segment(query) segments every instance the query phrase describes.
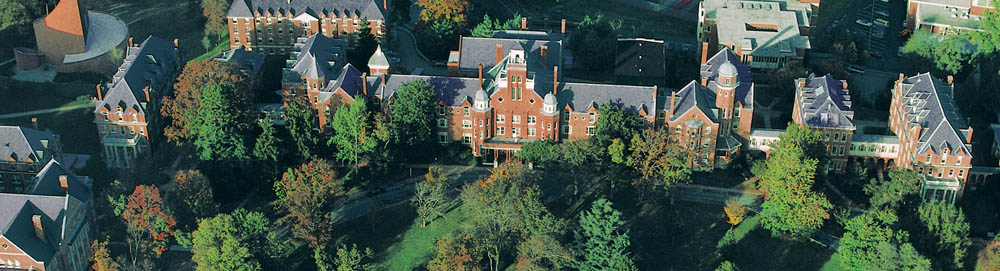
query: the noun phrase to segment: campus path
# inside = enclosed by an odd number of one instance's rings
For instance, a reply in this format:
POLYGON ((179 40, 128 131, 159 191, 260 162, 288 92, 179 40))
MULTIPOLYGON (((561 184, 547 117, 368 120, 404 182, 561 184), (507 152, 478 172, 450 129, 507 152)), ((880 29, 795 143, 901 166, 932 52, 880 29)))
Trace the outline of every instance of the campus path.
POLYGON ((55 113, 75 110, 85 108, 93 108, 94 106, 93 102, 89 101, 84 103, 76 103, 71 105, 67 105, 55 108, 37 110, 21 112, 16 113, 0 114, 0 119, 18 118, 21 117, 37 115, 42 114, 55 113))

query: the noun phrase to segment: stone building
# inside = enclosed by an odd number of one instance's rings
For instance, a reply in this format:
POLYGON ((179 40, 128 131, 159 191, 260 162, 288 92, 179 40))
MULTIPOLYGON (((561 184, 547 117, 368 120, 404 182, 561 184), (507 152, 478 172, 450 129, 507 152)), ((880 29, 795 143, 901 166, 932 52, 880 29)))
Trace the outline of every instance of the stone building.
POLYGON ((725 47, 733 50, 743 63, 754 69, 777 69, 789 62, 801 62, 807 50, 811 48, 809 36, 812 31, 812 25, 818 13, 820 0, 707 0, 700 3, 697 36, 701 44, 699 50, 702 64, 711 55, 725 47))
POLYGON ((54 160, 50 160, 33 179, 31 187, 22 194, 8 193, 0 193, 0 270, 84 270, 89 266, 90 244, 93 239, 92 234, 93 215, 91 186, 85 177, 78 177, 54 160))
POLYGON ((907 8, 906 27, 910 30, 915 30, 920 29, 939 34, 955 34, 961 31, 981 31, 979 24, 987 10, 996 9, 990 2, 995 0, 907 0, 907 8))
POLYGON ((838 80, 829 75, 820 77, 810 74, 809 78, 799 78, 795 80, 795 102, 793 106, 792 119, 794 123, 802 125, 818 131, 823 136, 822 141, 826 146, 826 156, 829 160, 825 170, 840 172, 846 170, 848 158, 852 143, 852 136, 856 130, 853 107, 846 80, 838 80))
POLYGON ((60 137, 48 130, 43 131, 15 126, 0 126, 0 157, 4 157, 0 161, 0 192, 13 193, 21 193, 33 185, 32 179, 49 161, 62 159, 60 137))
POLYGON ((362 20, 367 20, 373 35, 380 37, 384 36, 386 25, 386 10, 387 0, 377 1, 370 0, 235 0, 226 15, 231 49, 242 46, 254 51, 270 54, 285 54, 291 52, 298 38, 304 38, 319 34, 330 38, 353 39, 353 34, 360 29, 362 20))
POLYGON ((112 168, 130 168, 135 166, 137 161, 149 155, 154 144, 162 139, 162 119, 160 112, 162 97, 170 92, 181 65, 176 40, 172 43, 155 37, 150 37, 141 43, 129 47, 123 63, 113 77, 111 82, 103 86, 98 84, 96 106, 93 112, 106 164, 112 168))

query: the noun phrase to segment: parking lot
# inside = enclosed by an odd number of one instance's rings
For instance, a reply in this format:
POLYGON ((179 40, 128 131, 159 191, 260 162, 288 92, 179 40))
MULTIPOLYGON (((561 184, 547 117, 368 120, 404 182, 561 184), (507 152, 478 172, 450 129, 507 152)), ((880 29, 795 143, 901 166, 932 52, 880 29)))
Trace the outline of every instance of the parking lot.
POLYGON ((872 68, 890 72, 898 71, 898 48, 902 45, 899 35, 902 29, 905 16, 905 3, 892 3, 888 0, 856 0, 841 20, 845 25, 850 27, 851 32, 862 37, 860 41, 865 44, 858 44, 867 48, 870 56, 867 68, 872 68))

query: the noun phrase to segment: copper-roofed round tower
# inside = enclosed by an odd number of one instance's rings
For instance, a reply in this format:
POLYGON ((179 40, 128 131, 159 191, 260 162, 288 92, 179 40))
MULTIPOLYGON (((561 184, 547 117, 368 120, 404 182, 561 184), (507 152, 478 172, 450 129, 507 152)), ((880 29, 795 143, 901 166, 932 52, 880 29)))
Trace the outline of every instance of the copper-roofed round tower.
POLYGON ((125 42, 128 32, 126 24, 118 18, 101 12, 89 11, 77 0, 61 0, 47 16, 35 20, 33 24, 38 52, 45 63, 55 66, 57 72, 79 72, 83 71, 102 72, 113 72, 118 64, 109 52, 116 48, 124 49, 125 42))

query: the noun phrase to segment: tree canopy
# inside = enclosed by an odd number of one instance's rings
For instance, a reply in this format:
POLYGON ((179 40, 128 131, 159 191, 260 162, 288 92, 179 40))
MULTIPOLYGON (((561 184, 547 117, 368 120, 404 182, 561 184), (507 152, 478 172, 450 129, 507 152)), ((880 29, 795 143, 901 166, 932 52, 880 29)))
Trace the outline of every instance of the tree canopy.
POLYGON ((253 257, 249 244, 243 242, 243 234, 240 230, 239 222, 232 216, 228 214, 220 214, 214 217, 201 220, 198 229, 192 233, 193 246, 192 251, 192 258, 197 264, 197 270, 261 270, 261 264, 253 257))
POLYGON ((607 60, 615 58, 617 37, 609 19, 602 14, 598 13, 593 15, 586 15, 579 25, 569 46, 580 66, 586 69, 599 71, 606 70, 614 65, 608 65, 607 60))
POLYGON ((228 27, 226 23, 226 14, 230 8, 231 0, 201 0, 202 13, 206 19, 205 26, 205 34, 211 36, 218 40, 219 39, 228 33, 228 27))
POLYGON ((909 196, 914 195, 919 192, 920 187, 922 180, 920 173, 912 170, 900 169, 892 169, 888 175, 888 180, 884 181, 879 181, 874 178, 864 187, 864 192, 870 196, 869 202, 872 209, 877 209, 886 208, 895 209, 909 196))
POLYGON ((282 141, 281 138, 277 137, 273 121, 269 118, 264 118, 259 124, 261 131, 260 135, 257 137, 253 152, 254 157, 259 160, 272 162, 272 163, 277 161, 281 155, 279 147, 282 141))
POLYGON ((438 107, 435 91, 431 85, 423 80, 413 80, 403 84, 396 94, 395 100, 390 108, 390 118, 394 125, 393 136, 395 142, 409 150, 415 150, 431 143, 433 131, 437 115, 436 111, 438 107))
POLYGON ((428 172, 422 182, 416 184, 415 190, 416 194, 412 201, 421 220, 421 227, 426 226, 427 222, 433 221, 435 219, 443 216, 445 211, 443 208, 446 201, 446 193, 449 188, 447 177, 444 173, 440 166, 433 165, 428 168, 428 172))
POLYGON ((807 235, 822 226, 824 220, 830 217, 828 210, 833 207, 824 194, 813 190, 813 185, 819 159, 808 153, 817 153, 818 148, 822 148, 820 141, 821 137, 819 133, 806 127, 794 124, 789 124, 788 128, 778 141, 771 146, 771 153, 765 162, 763 174, 759 176, 758 188, 765 193, 765 199, 761 206, 761 222, 765 229, 771 230, 773 234, 788 233, 795 235, 807 235))
POLYGON ((218 210, 219 206, 214 199, 213 190, 209 179, 198 170, 185 170, 183 171, 178 171, 174 178, 174 196, 181 202, 183 207, 180 211, 182 215, 187 213, 194 216, 190 218, 204 218, 214 215, 218 210))
POLYGON ((921 251, 931 256, 936 270, 963 270, 967 250, 971 243, 969 236, 970 226, 967 218, 960 208, 951 204, 940 202, 929 202, 921 205, 918 209, 918 215, 921 226, 919 231, 921 251))
POLYGON ((967 40, 959 36, 953 35, 939 35, 933 34, 924 30, 917 30, 910 38, 903 47, 903 52, 911 57, 918 57, 935 64, 936 69, 940 70, 949 74, 953 74, 957 73, 968 63, 972 53, 968 48, 968 44, 967 40))
POLYGON ((594 202, 590 210, 581 213, 579 219, 579 228, 574 232, 575 240, 572 253, 577 257, 576 268, 582 271, 600 271, 604 270, 625 271, 638 270, 633 261, 628 250, 631 244, 628 233, 625 229, 621 212, 614 209, 611 202, 603 198, 594 202))
POLYGON ((224 91, 221 86, 213 84, 205 87, 200 98, 200 106, 196 111, 196 116, 192 126, 187 127, 194 139, 194 144, 199 151, 199 159, 204 160, 228 160, 233 159, 240 160, 249 159, 244 138, 248 126, 237 121, 233 116, 239 116, 239 110, 230 97, 237 93, 224 91))
POLYGON ((471 32, 472 36, 488 38, 492 37, 495 31, 504 30, 513 30, 520 29, 520 26, 522 18, 520 14, 515 14, 514 17, 502 22, 498 19, 492 21, 488 14, 485 14, 482 22, 474 27, 471 32))
POLYGON ((844 227, 845 232, 839 243, 839 250, 843 267, 848 270, 865 271, 869 270, 906 271, 931 271, 931 261, 920 255, 908 241, 908 232, 891 228, 897 221, 897 217, 889 211, 876 211, 863 214, 848 220, 844 227))
POLYGON ((366 97, 359 95, 351 103, 342 105, 334 114, 332 122, 332 127, 334 131, 327 144, 336 146, 336 159, 342 162, 353 162, 356 168, 360 158, 366 156, 375 149, 377 142, 372 133, 372 128, 369 121, 368 110, 366 104, 366 97))
POLYGON ((308 106, 308 101, 302 98, 292 98, 287 100, 286 115, 286 122, 285 126, 296 145, 299 156, 303 160, 310 159, 315 153, 315 148, 319 140, 317 134, 317 123, 316 112, 308 106))
POLYGON ((467 0, 420 0, 415 3, 423 8, 420 13, 420 22, 427 23, 437 22, 450 24, 460 29, 464 29, 468 22, 467 16, 472 6, 467 0))
POLYGON ((289 216, 295 221, 292 228, 293 235, 304 241, 314 248, 324 245, 331 239, 333 229, 330 223, 337 199, 345 193, 342 187, 342 181, 336 178, 337 174, 332 164, 323 159, 319 159, 302 164, 299 168, 290 168, 285 172, 280 181, 274 183, 274 188, 280 205, 289 212, 289 216))
POLYGON ((179 144, 182 140, 191 139, 195 136, 195 132, 205 124, 201 120, 199 111, 202 107, 202 99, 203 93, 208 85, 216 85, 221 89, 220 93, 231 107, 227 107, 230 111, 214 111, 214 113, 224 113, 233 115, 219 116, 214 117, 232 119, 235 126, 228 129, 242 133, 247 131, 250 124, 256 117, 252 106, 255 95, 248 85, 250 81, 246 75, 238 70, 234 64, 221 62, 210 59, 188 62, 184 67, 175 84, 172 96, 165 97, 162 102, 161 113, 167 121, 167 125, 164 129, 164 134, 168 140, 179 144))
POLYGON ((139 258, 151 255, 158 257, 167 250, 168 239, 173 235, 173 229, 176 224, 174 217, 162 200, 156 186, 139 185, 135 187, 133 193, 129 196, 124 210, 121 215, 126 223, 129 240, 129 247, 133 265, 139 258))
POLYGON ((638 194, 642 195, 659 187, 667 189, 673 184, 687 181, 692 172, 687 154, 682 147, 676 144, 671 144, 665 130, 657 130, 649 129, 640 134, 633 135, 630 146, 631 153, 626 162, 640 177, 633 180, 633 186, 640 190, 638 194))

